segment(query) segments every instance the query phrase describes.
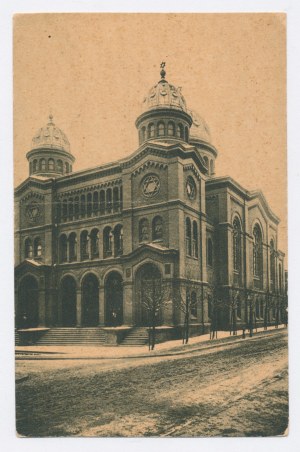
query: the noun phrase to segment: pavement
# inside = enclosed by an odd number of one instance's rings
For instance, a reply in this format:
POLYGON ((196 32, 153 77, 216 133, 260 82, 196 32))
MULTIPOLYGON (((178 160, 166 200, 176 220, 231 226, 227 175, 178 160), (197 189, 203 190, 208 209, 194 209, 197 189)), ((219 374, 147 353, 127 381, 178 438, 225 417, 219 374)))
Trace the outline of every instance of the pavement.
POLYGON ((138 346, 127 347, 121 346, 33 346, 15 346, 16 360, 51 360, 66 359, 70 360, 75 359, 95 359, 99 360, 104 359, 144 358, 152 358, 150 357, 177 355, 188 353, 204 348, 212 348, 217 347, 222 344, 226 344, 232 342, 249 340, 253 339, 259 335, 273 334, 278 331, 287 328, 283 325, 279 325, 276 329, 273 325, 266 330, 263 328, 254 329, 252 338, 249 334, 246 330, 246 338, 243 338, 243 334, 242 330, 237 330, 237 335, 233 336, 227 331, 218 331, 217 338, 211 340, 209 334, 189 338, 188 344, 183 345, 181 340, 175 340, 169 341, 155 345, 155 350, 148 351, 148 345, 136 347, 138 346))

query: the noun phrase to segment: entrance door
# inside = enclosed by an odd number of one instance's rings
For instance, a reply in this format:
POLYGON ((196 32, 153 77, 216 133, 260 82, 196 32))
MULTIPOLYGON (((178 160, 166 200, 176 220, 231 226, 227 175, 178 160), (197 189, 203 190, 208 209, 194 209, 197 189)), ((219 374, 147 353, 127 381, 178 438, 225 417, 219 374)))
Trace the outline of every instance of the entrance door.
POLYGON ((36 279, 32 276, 26 276, 21 282, 19 286, 19 297, 18 320, 18 328, 32 328, 37 327, 39 323, 38 300, 38 284, 36 279))
POLYGON ((162 310, 160 304, 160 297, 162 288, 161 285, 161 274, 158 268, 154 265, 149 263, 144 265, 139 271, 136 278, 137 290, 136 294, 139 304, 140 319, 139 322, 141 325, 148 326, 152 323, 152 316, 154 315, 157 326, 162 323, 162 310))
POLYGON ((66 327, 72 327, 76 326, 77 315, 76 314, 76 283, 74 279, 70 276, 66 276, 62 281, 61 286, 61 292, 62 314, 62 325, 66 327))
POLYGON ((87 327, 98 326, 99 320, 99 285, 97 277, 93 274, 88 274, 84 279, 82 285, 82 324, 87 327))
POLYGON ((105 324, 108 326, 119 326, 123 324, 123 290, 122 279, 121 275, 116 272, 111 272, 106 280, 105 289, 105 324))

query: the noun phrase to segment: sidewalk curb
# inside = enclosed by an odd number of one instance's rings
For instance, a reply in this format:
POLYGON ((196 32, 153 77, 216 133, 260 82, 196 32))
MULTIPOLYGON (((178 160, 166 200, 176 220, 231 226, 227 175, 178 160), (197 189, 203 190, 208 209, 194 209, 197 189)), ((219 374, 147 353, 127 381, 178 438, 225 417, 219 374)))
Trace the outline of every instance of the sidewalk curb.
POLYGON ((134 359, 139 359, 163 357, 176 356, 184 355, 196 352, 200 350, 210 350, 216 348, 221 345, 232 345, 254 339, 258 336, 273 335, 288 329, 284 327, 281 327, 277 329, 274 328, 269 330, 255 332, 252 337, 247 336, 243 339, 241 334, 236 336, 229 336, 224 338, 208 340, 195 344, 188 344, 175 347, 180 350, 162 352, 154 350, 154 353, 149 352, 146 354, 134 355, 112 356, 104 357, 106 356, 60 356, 65 353, 56 352, 21 350, 16 350, 16 355, 15 359, 24 361, 29 360, 48 360, 46 361, 55 360, 111 360, 134 359), (22 353, 26 356, 17 356, 22 353), (32 357, 27 355, 32 354, 32 357), (48 356, 41 356, 46 355, 48 356))

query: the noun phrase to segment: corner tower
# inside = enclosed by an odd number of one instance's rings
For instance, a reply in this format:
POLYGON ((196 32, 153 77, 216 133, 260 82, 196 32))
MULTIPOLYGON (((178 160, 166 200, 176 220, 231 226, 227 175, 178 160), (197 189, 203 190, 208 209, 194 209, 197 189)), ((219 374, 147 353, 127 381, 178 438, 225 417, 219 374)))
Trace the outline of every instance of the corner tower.
POLYGON ((57 177, 68 174, 72 172, 72 165, 75 160, 74 156, 70 153, 70 144, 64 132, 55 125, 53 121, 53 117, 50 113, 49 117, 49 121, 46 126, 40 128, 33 138, 32 141, 31 149, 26 156, 29 163, 29 175, 33 175, 47 177, 57 177))
POLYGON ((139 143, 140 145, 149 140, 181 140, 187 142, 189 141, 189 130, 192 124, 192 118, 188 112, 185 100, 181 92, 181 88, 177 88, 166 81, 165 62, 161 63, 160 81, 152 87, 143 102, 143 112, 137 119, 135 123, 139 133, 139 143))

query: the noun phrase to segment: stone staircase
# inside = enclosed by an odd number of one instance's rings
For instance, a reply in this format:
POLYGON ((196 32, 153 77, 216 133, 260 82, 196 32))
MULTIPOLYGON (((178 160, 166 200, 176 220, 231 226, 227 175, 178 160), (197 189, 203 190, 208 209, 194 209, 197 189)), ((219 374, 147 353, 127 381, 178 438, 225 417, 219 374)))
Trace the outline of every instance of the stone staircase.
POLYGON ((121 346, 143 346, 148 343, 148 331, 146 327, 133 327, 135 328, 131 329, 120 345, 121 346))
POLYGON ((105 334, 102 329, 95 327, 80 328, 72 327, 56 327, 52 328, 41 337, 36 343, 36 345, 52 345, 85 346, 94 346, 101 345, 105 344, 105 334))

